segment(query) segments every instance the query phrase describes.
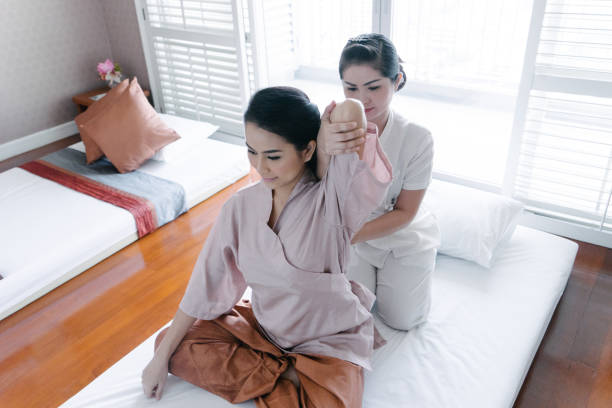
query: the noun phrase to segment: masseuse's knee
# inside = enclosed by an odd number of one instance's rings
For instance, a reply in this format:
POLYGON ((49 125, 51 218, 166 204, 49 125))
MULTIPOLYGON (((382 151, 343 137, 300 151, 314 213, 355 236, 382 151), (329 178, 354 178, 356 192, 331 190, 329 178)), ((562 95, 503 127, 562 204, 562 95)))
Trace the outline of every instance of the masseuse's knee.
POLYGON ((347 278, 360 283, 367 287, 372 293, 376 293, 376 268, 362 258, 353 250, 351 250, 350 260, 348 264, 347 272, 347 278))
POLYGON ((377 312, 385 323, 391 327, 401 330, 409 330, 426 321, 429 314, 431 302, 431 282, 435 259, 435 253, 421 254, 410 259, 397 258, 390 256, 384 266, 378 270, 377 279, 377 312))
POLYGON ((428 318, 430 306, 430 296, 425 296, 417 301, 408 300, 394 304, 377 300, 377 311, 383 321, 389 326, 398 330, 408 331, 425 322, 428 318))

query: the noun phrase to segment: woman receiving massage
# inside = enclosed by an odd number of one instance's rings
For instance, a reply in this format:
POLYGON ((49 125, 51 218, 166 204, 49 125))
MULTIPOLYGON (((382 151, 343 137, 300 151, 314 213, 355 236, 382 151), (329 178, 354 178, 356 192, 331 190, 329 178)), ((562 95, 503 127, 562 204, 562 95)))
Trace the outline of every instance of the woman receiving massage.
MULTIPOLYGON (((349 39, 342 52, 339 64, 339 72, 346 98, 356 98, 363 103, 368 121, 377 125, 380 142, 393 168, 393 180, 381 205, 368 217, 368 221, 352 238, 353 246, 347 273, 348 277, 363 284, 376 294, 376 311, 387 325, 400 330, 408 330, 425 321, 430 308, 431 282, 439 239, 439 232, 436 219, 420 205, 431 179, 433 160, 433 140, 429 131, 411 122, 390 108, 394 94, 404 86, 406 78, 395 48, 391 41, 382 34, 365 34, 349 39)), ((324 174, 331 155, 353 152, 355 148, 355 140, 361 129, 347 131, 347 123, 330 123, 323 120, 318 141, 318 173, 324 174)), ((326 110, 326 114, 334 109, 333 102, 326 110)))
POLYGON ((373 293, 358 283, 349 281, 344 273, 349 259, 351 240, 373 210, 381 203, 392 177, 390 165, 380 146, 377 135, 367 132, 362 108, 358 102, 350 102, 334 113, 344 121, 336 130, 360 128, 351 133, 357 139, 349 142, 348 148, 354 148, 363 140, 358 152, 330 157, 319 181, 316 175, 316 142, 321 122, 331 123, 328 110, 320 119, 318 109, 304 93, 294 88, 276 87, 261 90, 252 97, 244 117, 246 140, 250 162, 260 175, 261 181, 238 192, 225 204, 200 254, 183 298, 170 326, 157 336, 154 356, 142 373, 142 383, 145 396, 161 398, 168 372, 220 396, 233 403, 254 399, 258 407, 361 407, 363 390, 363 368, 369 369, 374 342, 373 318, 369 311, 374 301, 373 293), (248 285, 252 290, 251 301, 240 300, 248 285))

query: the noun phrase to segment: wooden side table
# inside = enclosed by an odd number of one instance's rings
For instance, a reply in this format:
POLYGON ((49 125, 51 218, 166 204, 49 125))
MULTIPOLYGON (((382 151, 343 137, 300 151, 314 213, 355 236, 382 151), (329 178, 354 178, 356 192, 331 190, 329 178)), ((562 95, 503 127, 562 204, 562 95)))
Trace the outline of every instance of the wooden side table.
MULTIPOLYGON (((104 94, 111 89, 107 87, 103 87, 105 88, 101 88, 87 92, 73 96, 72 101, 76 104, 78 109, 80 113, 86 110, 88 106, 89 106, 99 99, 91 98, 96 96, 104 94)), ((147 90, 143 90, 144 95, 148 98, 150 96, 150 92, 147 90)))

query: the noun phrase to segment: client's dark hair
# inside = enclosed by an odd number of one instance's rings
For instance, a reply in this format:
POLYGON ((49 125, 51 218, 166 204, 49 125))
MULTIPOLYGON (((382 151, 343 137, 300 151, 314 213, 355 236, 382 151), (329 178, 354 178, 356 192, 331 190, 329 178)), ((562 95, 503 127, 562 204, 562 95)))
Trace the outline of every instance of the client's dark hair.
POLYGON ((395 47, 391 41, 384 35, 376 33, 362 34, 349 39, 342 51, 339 64, 339 71, 340 77, 342 80, 344 70, 351 65, 367 64, 380 72, 383 76, 388 78, 394 82, 401 71, 403 77, 402 82, 398 85, 398 90, 402 88, 406 82, 406 75, 400 63, 402 62, 398 55, 395 47))
MULTIPOLYGON (((295 146, 297 151, 304 151, 311 140, 316 141, 321 122, 318 107, 312 103, 304 92, 296 88, 281 86, 261 89, 252 96, 244 116, 244 121, 253 123, 260 128, 278 135, 295 146)), ((316 177, 316 150, 310 161, 306 163, 316 177)))

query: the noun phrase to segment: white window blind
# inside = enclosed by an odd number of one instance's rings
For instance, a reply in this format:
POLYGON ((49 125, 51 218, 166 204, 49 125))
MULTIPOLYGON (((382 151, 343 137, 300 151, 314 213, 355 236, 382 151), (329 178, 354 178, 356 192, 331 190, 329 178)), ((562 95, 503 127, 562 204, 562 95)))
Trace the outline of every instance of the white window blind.
POLYGON ((612 182, 612 1, 564 0, 536 0, 528 48, 515 119, 511 152, 505 185, 510 194, 524 202, 532 213, 554 218, 590 229, 597 242, 610 245, 612 241, 612 212, 611 208, 612 182))
POLYGON ((461 0, 403 0, 393 2, 391 38, 405 62, 404 66, 408 80, 431 85, 444 86, 515 95, 520 79, 523 53, 529 25, 529 21, 527 13, 533 0, 472 0, 468 2, 461 0))
POLYGON ((307 75, 314 70, 330 70, 332 79, 337 79, 337 70, 340 54, 348 39, 359 34, 371 32, 372 26, 373 0, 336 0, 332 1, 320 0, 293 0, 296 10, 295 21, 297 34, 298 63, 302 71, 301 76, 307 75))
POLYGON ((292 79, 297 68, 294 24, 295 16, 294 0, 249 0, 249 11, 251 18, 249 22, 250 28, 249 38, 253 44, 255 58, 254 62, 255 82, 257 88, 278 84, 285 84, 292 79))
POLYGON ((156 105, 164 112, 198 120, 206 121, 219 125, 221 130, 229 134, 239 136, 243 135, 242 114, 250 94, 244 27, 243 8, 240 0, 136 0, 136 5, 139 9, 139 22, 156 105))

